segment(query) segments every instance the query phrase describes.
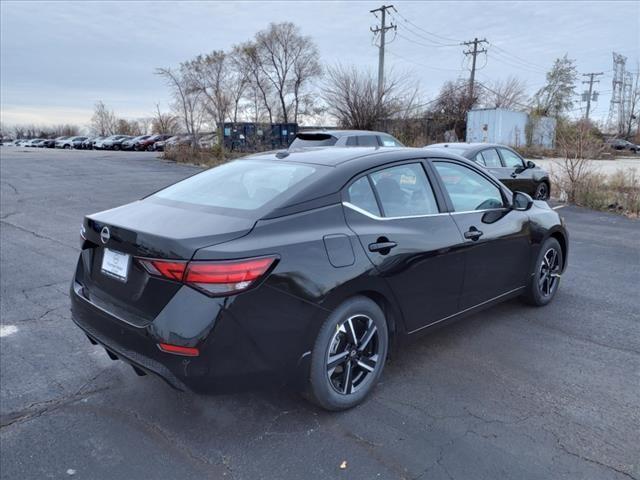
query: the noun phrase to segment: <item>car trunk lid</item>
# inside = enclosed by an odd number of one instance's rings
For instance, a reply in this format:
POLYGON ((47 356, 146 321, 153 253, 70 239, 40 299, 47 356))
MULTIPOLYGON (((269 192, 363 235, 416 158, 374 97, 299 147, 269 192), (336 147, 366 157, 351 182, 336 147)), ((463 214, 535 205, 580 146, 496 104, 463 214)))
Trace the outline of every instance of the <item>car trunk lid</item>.
POLYGON ((137 326, 142 326, 152 321, 162 310, 181 286, 180 282, 149 275, 137 258, 169 259, 187 262, 198 249, 233 240, 249 233, 255 223, 254 219, 236 217, 201 210, 197 208, 180 206, 173 202, 165 202, 160 199, 146 199, 86 217, 84 225, 85 248, 89 253, 83 252, 82 259, 84 269, 83 290, 88 299, 102 308, 137 326), (114 274, 109 261, 115 255, 124 267, 120 273, 114 274))

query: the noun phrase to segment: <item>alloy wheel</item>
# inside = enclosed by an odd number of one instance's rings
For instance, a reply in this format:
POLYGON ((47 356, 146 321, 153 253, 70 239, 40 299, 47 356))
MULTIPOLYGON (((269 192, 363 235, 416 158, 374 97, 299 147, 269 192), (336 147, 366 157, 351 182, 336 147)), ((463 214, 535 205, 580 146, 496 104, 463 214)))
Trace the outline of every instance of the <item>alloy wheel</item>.
POLYGON ((557 286, 561 273, 560 257, 555 248, 549 248, 544 255, 540 267, 538 279, 538 285, 540 292, 543 297, 548 297, 553 294, 557 286))
POLYGON ((361 314, 350 317, 343 322, 337 325, 335 333, 332 337, 326 361, 327 376, 332 387, 338 394, 349 395, 359 390, 368 380, 378 368, 379 348, 378 330, 373 320, 366 315, 361 314))
POLYGON ((539 184, 536 190, 535 199, 540 200, 546 200, 548 195, 548 189, 546 183, 545 184, 544 182, 539 184))

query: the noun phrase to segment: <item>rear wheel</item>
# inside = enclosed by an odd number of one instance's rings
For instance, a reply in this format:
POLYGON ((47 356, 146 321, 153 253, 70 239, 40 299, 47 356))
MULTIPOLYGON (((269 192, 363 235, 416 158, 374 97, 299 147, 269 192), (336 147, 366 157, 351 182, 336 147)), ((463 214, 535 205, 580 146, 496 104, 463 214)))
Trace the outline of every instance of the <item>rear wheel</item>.
POLYGON ((535 269, 523 298, 526 303, 537 306, 542 306, 551 302, 557 292, 559 285, 564 262, 562 250, 558 241, 554 238, 549 238, 544 243, 537 258, 535 269))
POLYGON ((535 194, 534 195, 534 199, 539 200, 548 200, 550 191, 549 185, 545 182, 540 182, 536 188, 535 194))
POLYGON ((113 150, 117 150, 116 151, 120 150, 120 146, 118 145, 114 145, 113 148, 113 150))
POLYGON ((377 383, 382 373, 388 350, 388 330, 384 314, 376 303, 365 297, 354 297, 341 305, 329 316, 321 328, 315 343, 312 354, 310 376, 310 394, 313 401, 323 408, 334 411, 347 409, 355 406, 363 401, 377 383))

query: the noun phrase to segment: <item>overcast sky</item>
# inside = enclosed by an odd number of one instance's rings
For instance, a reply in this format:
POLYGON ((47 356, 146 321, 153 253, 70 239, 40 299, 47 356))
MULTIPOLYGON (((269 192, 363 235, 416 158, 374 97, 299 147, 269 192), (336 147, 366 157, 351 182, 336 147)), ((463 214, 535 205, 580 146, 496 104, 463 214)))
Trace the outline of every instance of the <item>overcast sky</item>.
MULTIPOLYGON (((378 22, 369 11, 380 6, 382 2, 130 2, 64 2, 2 1, 0 5, 0 90, 2 122, 6 125, 21 123, 51 124, 67 122, 86 125, 89 121, 94 103, 101 99, 120 116, 131 118, 150 116, 156 102, 168 109, 170 98, 162 80, 153 74, 155 67, 173 66, 198 54, 230 47, 251 37, 270 22, 292 21, 317 43, 323 63, 355 63, 376 70, 378 54, 369 28, 378 22)), ((600 85, 601 96, 593 111, 595 117, 606 117, 612 86, 612 50, 628 56, 628 68, 637 71, 640 57, 640 1, 558 2, 418 2, 396 1, 397 14, 391 20, 398 25, 398 35, 388 47, 387 68, 412 73, 419 79, 426 98, 433 98, 444 81, 469 75, 459 42, 479 37, 489 39, 488 56, 479 58, 478 81, 485 82, 514 75, 526 80, 531 93, 544 84, 544 76, 554 59, 566 53, 577 62, 579 73, 604 72, 600 85)))

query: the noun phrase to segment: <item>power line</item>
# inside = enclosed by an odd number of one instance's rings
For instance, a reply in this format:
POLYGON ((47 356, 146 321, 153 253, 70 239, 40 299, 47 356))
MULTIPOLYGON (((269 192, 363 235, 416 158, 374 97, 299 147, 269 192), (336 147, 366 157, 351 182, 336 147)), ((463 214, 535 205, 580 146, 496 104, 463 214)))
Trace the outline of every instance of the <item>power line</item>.
MULTIPOLYGON (((411 25, 422 32, 430 36, 444 40, 448 42, 453 42, 459 45, 460 40, 455 39, 448 37, 443 36, 427 30, 421 27, 405 17, 398 10, 394 8, 394 12, 406 23, 411 25)), ((447 45, 437 40, 430 40, 433 42, 438 44, 442 46, 453 46, 453 44, 447 45)))
POLYGON ((503 48, 493 43, 490 43, 490 46, 502 53, 503 56, 508 58, 511 57, 515 61, 522 63, 524 65, 530 66, 536 69, 539 69, 546 72, 546 67, 541 66, 523 58, 511 53, 503 48))
POLYGON ((433 70, 453 72, 461 73, 464 69, 454 69, 441 67, 437 67, 429 65, 424 64, 407 58, 387 48, 387 52, 393 56, 398 58, 406 62, 429 69, 433 70))

